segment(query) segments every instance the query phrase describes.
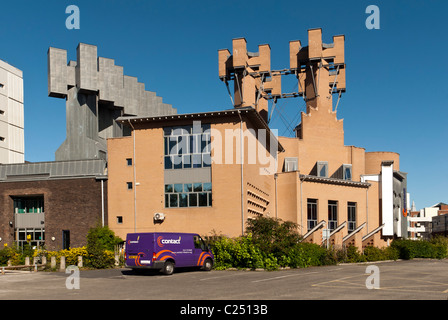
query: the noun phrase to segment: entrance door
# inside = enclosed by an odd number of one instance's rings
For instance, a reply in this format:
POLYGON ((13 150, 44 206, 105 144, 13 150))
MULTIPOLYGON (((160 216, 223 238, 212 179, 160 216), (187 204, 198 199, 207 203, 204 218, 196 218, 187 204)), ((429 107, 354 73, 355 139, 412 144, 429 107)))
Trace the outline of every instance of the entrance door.
POLYGON ((62 230, 62 245, 64 250, 66 249, 70 249, 70 230, 62 230))

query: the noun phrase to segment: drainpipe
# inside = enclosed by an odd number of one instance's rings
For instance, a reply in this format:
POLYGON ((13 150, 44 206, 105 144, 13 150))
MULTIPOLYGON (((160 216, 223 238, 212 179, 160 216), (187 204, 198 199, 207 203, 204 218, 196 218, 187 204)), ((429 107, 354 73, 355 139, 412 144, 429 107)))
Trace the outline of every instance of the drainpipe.
MULTIPOLYGON (((366 226, 367 234, 369 231, 369 209, 368 202, 369 200, 368 195, 369 187, 367 187, 366 190, 366 226)), ((367 182, 367 180, 362 174, 361 177, 361 182, 367 182)), ((355 219, 358 220, 358 218, 355 219)))
POLYGON ((101 179, 101 194, 102 210, 102 226, 103 228, 105 224, 105 220, 104 203, 104 181, 105 180, 101 179))
POLYGON ((135 129, 130 120, 129 118, 128 121, 128 122, 132 129, 133 141, 133 178, 134 198, 134 230, 135 234, 137 231, 137 227, 136 218, 137 214, 136 205, 136 160, 135 156, 136 152, 135 148, 136 142, 136 134, 135 129))
POLYGON ((366 228, 368 234, 369 231, 369 215, 368 198, 368 193, 369 187, 367 187, 366 192, 366 228))
POLYGON ((278 207, 277 202, 278 204, 277 199, 277 183, 278 173, 276 173, 274 174, 275 186, 275 215, 277 220, 278 218, 278 207))
POLYGON ((300 183, 300 221, 301 235, 303 235, 303 205, 302 190, 302 186, 303 180, 301 179, 301 175, 299 170, 298 172, 300 183))
POLYGON ((241 176, 241 225, 242 235, 244 235, 244 195, 243 170, 243 131, 242 133, 243 127, 243 122, 240 111, 238 109, 238 113, 240 120, 240 156, 241 176))

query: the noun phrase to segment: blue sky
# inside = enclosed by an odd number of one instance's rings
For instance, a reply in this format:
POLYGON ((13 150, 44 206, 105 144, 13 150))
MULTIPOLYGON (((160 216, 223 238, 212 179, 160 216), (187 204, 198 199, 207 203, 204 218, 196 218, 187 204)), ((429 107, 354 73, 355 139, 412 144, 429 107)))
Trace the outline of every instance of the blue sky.
MULTIPOLYGON (((418 209, 441 201, 448 202, 448 152, 447 147, 448 93, 446 80, 448 65, 444 62, 448 49, 446 16, 448 2, 443 0, 412 1, 396 0, 305 1, 199 0, 192 1, 136 0, 54 1, 3 0, 0 15, 0 58, 24 71, 25 101, 25 159, 32 162, 54 160, 54 153, 65 138, 65 100, 48 97, 47 80, 47 51, 50 46, 66 49, 70 60, 76 60, 76 46, 81 42, 97 45, 99 56, 115 59, 115 63, 124 67, 125 74, 136 77, 146 84, 146 89, 155 92, 182 113, 232 108, 225 86, 218 78, 217 50, 231 47, 233 38, 246 37, 249 51, 257 51, 259 44, 269 43, 271 48, 272 69, 289 68, 289 40, 300 40, 307 44, 307 29, 322 27, 324 42, 331 43, 333 35, 344 34, 346 39, 347 89, 338 107, 338 117, 344 119, 345 144, 363 147, 368 151, 394 151, 401 154, 401 170, 408 173, 408 189, 418 209), (369 30, 365 27, 366 7, 372 3, 380 8, 380 30, 369 30), (66 6, 76 4, 80 10, 80 30, 68 30, 65 26, 66 6)), ((303 106, 303 99, 281 99, 278 106, 283 114, 292 119, 303 106)), ((278 128, 281 135, 290 135, 278 113, 274 115, 271 127, 278 128)), ((296 83, 292 79, 283 81, 283 92, 292 92, 296 83)))

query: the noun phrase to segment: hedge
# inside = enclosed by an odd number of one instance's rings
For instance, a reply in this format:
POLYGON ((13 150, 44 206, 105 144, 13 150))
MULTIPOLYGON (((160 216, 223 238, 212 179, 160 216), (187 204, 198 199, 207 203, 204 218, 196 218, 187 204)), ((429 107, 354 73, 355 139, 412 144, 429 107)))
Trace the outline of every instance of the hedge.
POLYGON ((380 248, 369 246, 365 247, 362 253, 357 247, 350 246, 345 249, 336 250, 332 247, 328 249, 320 245, 309 243, 298 243, 285 250, 274 252, 263 251, 255 244, 251 234, 237 238, 229 238, 223 237, 211 243, 212 249, 215 256, 215 269, 222 270, 230 268, 247 269, 253 269, 262 268, 268 270, 275 270, 282 267, 301 268, 312 266, 332 265, 340 263, 348 263, 367 262, 402 259, 425 258, 442 259, 447 258, 447 239, 435 244, 433 240, 394 240, 390 247, 380 248))
POLYGON ((425 258, 442 259, 447 257, 448 247, 448 239, 440 236, 427 240, 419 240, 397 239, 392 242, 391 247, 397 250, 399 258, 402 259, 425 258))
POLYGON ((392 241, 391 246, 383 248, 369 246, 364 248, 362 254, 358 248, 350 246, 344 249, 337 250, 333 247, 328 248, 315 244, 300 242, 301 238, 296 231, 297 225, 277 219, 262 217, 248 220, 247 234, 236 238, 230 238, 223 236, 213 236, 208 239, 215 257, 215 269, 221 270, 229 268, 250 269, 262 268, 268 270, 275 270, 282 267, 301 268, 311 266, 331 265, 339 263, 349 263, 418 258, 427 258, 442 259, 448 257, 448 239, 441 237, 434 238, 430 240, 405 240, 399 239, 392 241))

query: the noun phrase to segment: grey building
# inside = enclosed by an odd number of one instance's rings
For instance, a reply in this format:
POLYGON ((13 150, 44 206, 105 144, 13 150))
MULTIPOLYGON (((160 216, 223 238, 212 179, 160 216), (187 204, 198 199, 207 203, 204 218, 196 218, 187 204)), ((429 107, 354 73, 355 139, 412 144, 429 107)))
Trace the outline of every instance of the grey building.
MULTIPOLYGON (((145 90, 145 85, 135 78, 123 74, 123 67, 114 65, 114 60, 98 57, 96 46, 80 43, 77 49, 77 61, 67 61, 67 51, 49 47, 48 54, 48 93, 50 97, 66 99, 66 139, 55 153, 56 161, 32 163, 10 164, 0 164, 0 244, 14 243, 20 246, 28 243, 34 246, 45 245, 48 250, 57 250, 86 245, 86 236, 90 228, 100 224, 107 224, 107 138, 129 135, 130 129, 115 120, 120 117, 167 115, 176 114, 176 109, 165 103, 153 92, 145 90)), ((10 111, 2 106, 10 106, 9 101, 4 103, 2 92, 10 92, 14 94, 11 99, 14 103, 23 101, 19 93, 23 94, 23 84, 21 80, 21 72, 12 70, 5 77, 1 67, 5 65, 0 63, 0 121, 4 113, 10 116, 10 111)), ((2 123, 0 122, 0 147, 10 140, 6 134, 2 136, 2 123)), ((23 105, 21 110, 23 122, 23 105)))
POLYGON ((97 56, 97 46, 81 43, 77 46, 77 61, 67 61, 67 51, 50 47, 48 51, 48 96, 66 99, 66 112, 67 134, 66 139, 55 153, 55 160, 107 159, 107 148, 106 139, 125 135, 129 135, 129 130, 115 120, 120 116, 147 116, 176 114, 176 110, 171 105, 164 103, 161 97, 157 96, 155 92, 145 90, 145 84, 138 82, 138 78, 124 75, 123 67, 115 65, 114 60, 97 56))
POLYGON ((408 238, 408 221, 407 212, 410 208, 410 204, 407 201, 407 173, 399 171, 393 171, 393 210, 394 228, 396 237, 408 238))

